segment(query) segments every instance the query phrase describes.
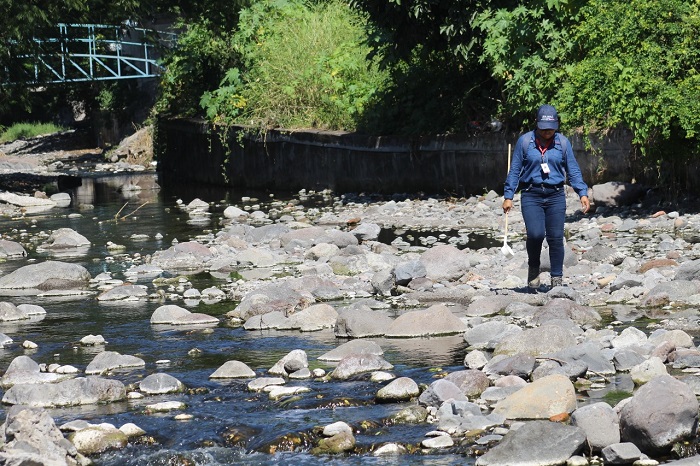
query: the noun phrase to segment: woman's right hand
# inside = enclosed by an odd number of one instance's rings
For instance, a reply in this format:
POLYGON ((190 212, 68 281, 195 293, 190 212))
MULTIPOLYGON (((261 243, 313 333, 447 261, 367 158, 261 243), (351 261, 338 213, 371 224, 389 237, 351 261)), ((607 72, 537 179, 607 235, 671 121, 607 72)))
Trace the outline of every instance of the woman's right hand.
POLYGON ((512 208, 513 207, 513 203, 512 199, 504 199, 502 206, 503 210, 504 213, 508 213, 512 208))

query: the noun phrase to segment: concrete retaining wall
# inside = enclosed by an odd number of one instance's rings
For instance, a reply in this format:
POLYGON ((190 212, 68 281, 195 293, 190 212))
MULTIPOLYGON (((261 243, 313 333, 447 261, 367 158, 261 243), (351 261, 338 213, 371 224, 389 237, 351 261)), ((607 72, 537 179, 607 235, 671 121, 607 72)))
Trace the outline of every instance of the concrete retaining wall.
MULTIPOLYGON (((515 145, 518 134, 491 133, 444 135, 417 137, 368 136, 351 133, 306 130, 293 132, 273 130, 260 137, 241 136, 240 127, 229 130, 226 138, 227 144, 222 146, 219 132, 212 132, 207 122, 196 120, 175 119, 158 122, 155 141, 160 171, 178 180, 227 186, 241 190, 250 189, 295 191, 303 188, 316 190, 329 189, 337 193, 350 192, 384 193, 421 192, 432 194, 463 196, 479 194, 492 189, 502 193, 507 167, 507 144, 515 145)), ((605 139, 595 142, 596 154, 584 149, 582 137, 571 137, 572 144, 588 185, 606 181, 632 181, 639 170, 633 166, 631 138, 628 132, 610 132, 605 139)))

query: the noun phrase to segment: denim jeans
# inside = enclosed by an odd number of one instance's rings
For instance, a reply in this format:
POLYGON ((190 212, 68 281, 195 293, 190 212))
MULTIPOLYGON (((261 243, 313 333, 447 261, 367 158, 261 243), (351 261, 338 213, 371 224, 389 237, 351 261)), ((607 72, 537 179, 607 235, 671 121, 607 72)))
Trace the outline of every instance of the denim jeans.
POLYGON ((566 199, 564 187, 548 187, 540 185, 532 185, 521 190, 521 208, 527 232, 526 247, 528 255, 528 266, 539 268, 543 240, 547 238, 551 268, 550 274, 554 277, 561 277, 563 273, 564 249, 564 227, 566 211, 566 199))

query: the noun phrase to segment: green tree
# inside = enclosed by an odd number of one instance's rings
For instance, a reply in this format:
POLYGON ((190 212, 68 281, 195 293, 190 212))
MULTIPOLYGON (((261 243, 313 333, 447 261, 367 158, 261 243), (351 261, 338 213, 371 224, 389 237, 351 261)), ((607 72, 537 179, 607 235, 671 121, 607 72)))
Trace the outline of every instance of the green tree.
POLYGON ((565 108, 569 120, 590 130, 623 127, 630 128, 634 142, 645 157, 645 163, 653 180, 659 179, 669 187, 683 181, 688 172, 686 166, 697 157, 700 128, 700 50, 697 45, 697 33, 700 28, 700 5, 693 0, 625 1, 592 0, 582 10, 582 18, 574 36, 580 52, 579 58, 568 70, 567 76, 557 96, 557 100, 565 108))

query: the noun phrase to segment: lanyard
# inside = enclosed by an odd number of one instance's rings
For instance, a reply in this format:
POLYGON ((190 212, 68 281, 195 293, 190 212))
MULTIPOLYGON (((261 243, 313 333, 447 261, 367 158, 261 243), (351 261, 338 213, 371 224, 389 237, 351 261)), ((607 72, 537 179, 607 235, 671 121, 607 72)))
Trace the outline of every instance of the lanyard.
POLYGON ((535 142, 535 146, 541 153, 542 164, 546 162, 545 155, 546 151, 549 149, 549 145, 546 147, 540 147, 540 145, 538 140, 536 137, 535 142))

